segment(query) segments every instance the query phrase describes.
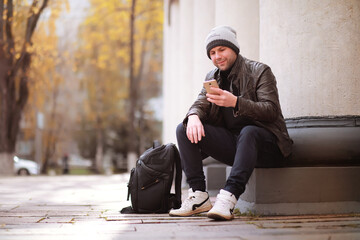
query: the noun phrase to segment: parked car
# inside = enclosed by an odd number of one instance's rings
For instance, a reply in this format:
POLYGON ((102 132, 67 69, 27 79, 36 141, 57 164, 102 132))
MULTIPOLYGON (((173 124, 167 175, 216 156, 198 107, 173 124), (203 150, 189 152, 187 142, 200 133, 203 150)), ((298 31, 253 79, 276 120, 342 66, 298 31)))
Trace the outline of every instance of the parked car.
POLYGON ((38 175, 40 172, 40 166, 36 162, 29 160, 18 158, 16 155, 14 158, 14 170, 16 174, 21 175, 38 175))

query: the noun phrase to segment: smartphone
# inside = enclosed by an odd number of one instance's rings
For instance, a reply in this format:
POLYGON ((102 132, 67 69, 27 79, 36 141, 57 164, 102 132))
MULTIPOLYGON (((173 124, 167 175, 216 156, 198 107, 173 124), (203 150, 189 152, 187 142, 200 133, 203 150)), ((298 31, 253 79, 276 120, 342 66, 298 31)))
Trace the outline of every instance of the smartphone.
POLYGON ((206 89, 207 93, 211 93, 213 92, 209 89, 212 87, 216 87, 219 88, 219 87, 216 80, 214 78, 213 80, 209 80, 204 82, 204 88, 206 89))

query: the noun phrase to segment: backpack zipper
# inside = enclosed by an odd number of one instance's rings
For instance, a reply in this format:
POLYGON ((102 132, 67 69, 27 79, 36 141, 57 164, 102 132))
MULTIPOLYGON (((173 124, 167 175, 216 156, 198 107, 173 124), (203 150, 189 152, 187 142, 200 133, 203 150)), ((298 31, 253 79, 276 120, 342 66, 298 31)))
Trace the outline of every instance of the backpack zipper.
POLYGON ((153 185, 158 183, 159 181, 159 179, 154 180, 156 181, 150 183, 145 186, 141 187, 141 190, 144 190, 149 187, 153 185))

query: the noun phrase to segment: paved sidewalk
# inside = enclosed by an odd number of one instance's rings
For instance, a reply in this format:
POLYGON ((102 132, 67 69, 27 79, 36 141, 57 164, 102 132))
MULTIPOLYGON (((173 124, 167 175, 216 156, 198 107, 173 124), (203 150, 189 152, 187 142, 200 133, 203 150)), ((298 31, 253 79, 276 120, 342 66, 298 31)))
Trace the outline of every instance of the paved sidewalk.
POLYGON ((89 239, 105 240, 109 239, 188 239, 257 239, 308 239, 336 240, 360 239, 360 215, 283 216, 271 217, 237 216, 233 221, 221 222, 210 220, 204 215, 188 218, 174 218, 164 214, 138 215, 121 215, 118 210, 131 204, 126 201, 128 174, 101 176, 59 176, 11 177, 0 177, 0 240, 18 240, 89 239))

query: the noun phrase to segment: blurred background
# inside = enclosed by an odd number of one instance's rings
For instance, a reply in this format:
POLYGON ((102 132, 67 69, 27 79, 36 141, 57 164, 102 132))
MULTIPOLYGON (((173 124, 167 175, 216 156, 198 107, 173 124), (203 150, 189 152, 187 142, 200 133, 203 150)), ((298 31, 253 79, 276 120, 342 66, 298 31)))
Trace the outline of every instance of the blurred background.
MULTIPOLYGON (((139 154, 152 145, 153 140, 176 143, 175 128, 181 121, 200 90, 205 76, 213 67, 205 52, 204 40, 211 28, 220 25, 230 25, 236 30, 241 53, 244 57, 268 64, 276 76, 283 115, 287 120, 300 121, 324 120, 337 128, 351 126, 358 130, 360 111, 360 67, 360 0, 195 0, 4 0, 0 1, 0 174, 19 173, 23 165, 39 170, 44 174, 63 174, 114 173, 127 171, 132 168, 139 154), (39 166, 34 166, 27 162, 20 163, 24 160, 34 160, 39 166)), ((351 148, 342 144, 349 137, 348 130, 334 136, 334 142, 341 150, 342 158, 358 160, 358 143, 360 139, 355 131, 351 140, 351 148)), ((305 128, 318 126, 306 123, 305 128)), ((327 122, 323 130, 329 132, 327 122)), ((307 135, 312 140, 315 133, 307 135)))
POLYGON ((26 1, 19 0, 0 2, 2 16, 1 27, 0 78, 2 90, 0 120, 0 158, 12 158, 14 154, 20 159, 30 159, 38 163, 43 174, 63 173, 68 165, 71 173, 102 173, 106 171, 119 172, 127 170, 127 156, 130 151, 137 155, 152 145, 152 141, 161 137, 162 32, 163 28, 163 0, 134 0, 130 1, 74 0, 26 1))

